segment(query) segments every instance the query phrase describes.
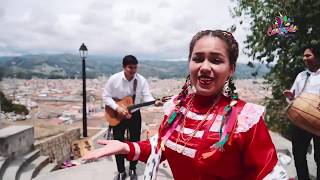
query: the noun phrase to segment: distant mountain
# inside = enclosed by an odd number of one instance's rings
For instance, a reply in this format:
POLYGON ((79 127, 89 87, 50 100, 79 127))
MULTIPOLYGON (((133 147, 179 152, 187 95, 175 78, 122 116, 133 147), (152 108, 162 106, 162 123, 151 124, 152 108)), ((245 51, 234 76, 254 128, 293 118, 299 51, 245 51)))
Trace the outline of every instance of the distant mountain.
MULTIPOLYGON (((33 77, 46 78, 68 78, 81 77, 82 62, 79 56, 70 54, 63 54, 51 55, 41 54, 39 55, 30 55, 6 57, 0 57, 0 76, 7 77, 14 77, 28 79, 33 77)), ((153 60, 152 61, 144 60, 139 62, 139 73, 147 77, 157 77, 161 79, 172 78, 181 78, 186 77, 188 65, 187 61, 175 61, 153 60)), ((122 57, 93 56, 89 56, 86 62, 86 68, 87 78, 93 78, 104 75, 108 76, 122 70, 122 57)), ((253 78, 252 74, 256 75, 256 77, 260 77, 266 74, 269 70, 265 65, 259 64, 253 64, 254 68, 249 67, 246 64, 238 63, 235 77, 238 79, 244 79, 253 78)))

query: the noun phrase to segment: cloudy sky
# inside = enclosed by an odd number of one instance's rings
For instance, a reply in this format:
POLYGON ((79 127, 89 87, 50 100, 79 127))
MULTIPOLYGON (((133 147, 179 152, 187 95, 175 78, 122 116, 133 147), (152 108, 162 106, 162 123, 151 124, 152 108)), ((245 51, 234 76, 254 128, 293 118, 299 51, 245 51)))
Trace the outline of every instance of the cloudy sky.
MULTIPOLYGON (((77 53, 82 41, 86 44, 89 50, 89 54, 117 56, 122 56, 126 54, 133 54, 140 58, 151 59, 185 59, 187 56, 188 44, 192 37, 197 31, 205 29, 225 29, 229 27, 233 24, 237 24, 238 19, 233 19, 229 11, 234 5, 230 0, 176 0, 172 1, 168 0, 59 0, 0 0, 0 56, 28 54, 51 53, 77 53)), ((243 41, 246 34, 244 28, 238 28, 234 35, 240 43, 240 49, 243 49, 243 41)), ((248 61, 247 57, 240 55, 240 61, 248 61)))

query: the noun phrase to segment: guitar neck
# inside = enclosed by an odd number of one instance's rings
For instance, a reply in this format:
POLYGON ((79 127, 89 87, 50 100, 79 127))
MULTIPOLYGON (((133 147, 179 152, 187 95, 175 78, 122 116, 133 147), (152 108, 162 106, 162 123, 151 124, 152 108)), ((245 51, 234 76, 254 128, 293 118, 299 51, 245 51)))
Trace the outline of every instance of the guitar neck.
POLYGON ((136 109, 142 107, 151 105, 155 103, 155 99, 154 101, 151 101, 138 104, 131 105, 127 107, 127 108, 129 112, 134 109, 136 109))

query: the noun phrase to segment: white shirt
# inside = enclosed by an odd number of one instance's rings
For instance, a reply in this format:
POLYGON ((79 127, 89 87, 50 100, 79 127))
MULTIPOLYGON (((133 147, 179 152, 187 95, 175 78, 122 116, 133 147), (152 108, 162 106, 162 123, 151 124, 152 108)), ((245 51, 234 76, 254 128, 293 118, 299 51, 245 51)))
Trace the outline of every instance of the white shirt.
POLYGON ((138 104, 138 103, 151 101, 155 100, 151 94, 150 94, 148 82, 146 80, 143 76, 137 73, 135 74, 134 78, 130 81, 127 80, 124 74, 124 70, 111 76, 106 84, 102 94, 102 97, 104 104, 110 107, 115 110, 118 106, 114 100, 111 98, 121 99, 127 96, 132 96, 133 94, 133 89, 134 79, 137 79, 136 95, 134 104, 138 104))
POLYGON ((320 95, 320 70, 319 68, 316 72, 312 72, 308 70, 303 71, 298 74, 291 89, 289 90, 292 92, 294 92, 296 98, 301 93, 304 85, 307 78, 307 73, 311 74, 310 75, 307 81, 307 83, 303 91, 304 92, 320 95))

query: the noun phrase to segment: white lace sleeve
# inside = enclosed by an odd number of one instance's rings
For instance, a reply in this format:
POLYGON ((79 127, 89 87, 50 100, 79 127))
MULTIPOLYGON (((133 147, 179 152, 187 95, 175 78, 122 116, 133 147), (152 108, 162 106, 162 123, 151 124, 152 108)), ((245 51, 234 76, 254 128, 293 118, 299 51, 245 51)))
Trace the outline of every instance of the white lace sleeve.
POLYGON ((264 106, 259 105, 251 103, 246 103, 238 116, 238 121, 237 126, 236 133, 244 132, 248 131, 251 127, 258 123, 259 119, 264 116, 265 108, 264 106))

